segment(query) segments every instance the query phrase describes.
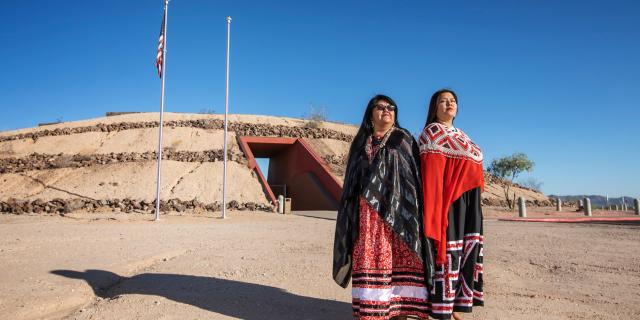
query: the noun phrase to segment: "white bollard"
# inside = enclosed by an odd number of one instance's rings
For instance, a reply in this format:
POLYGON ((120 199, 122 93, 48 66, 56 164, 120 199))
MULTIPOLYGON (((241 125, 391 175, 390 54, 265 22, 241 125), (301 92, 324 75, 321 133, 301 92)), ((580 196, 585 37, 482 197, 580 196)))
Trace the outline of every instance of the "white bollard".
POLYGON ((583 204, 585 216, 592 216, 592 213, 590 199, 588 198, 584 198, 583 204))
POLYGON ((278 198, 278 213, 283 214, 284 212, 284 197, 283 195, 279 195, 278 198))
POLYGON ((523 197, 519 197, 518 200, 519 213, 519 217, 524 218, 526 218, 527 214, 526 213, 526 205, 525 200, 523 197))
POLYGON ((558 211, 562 211, 562 202, 561 198, 557 198, 556 209, 558 211))

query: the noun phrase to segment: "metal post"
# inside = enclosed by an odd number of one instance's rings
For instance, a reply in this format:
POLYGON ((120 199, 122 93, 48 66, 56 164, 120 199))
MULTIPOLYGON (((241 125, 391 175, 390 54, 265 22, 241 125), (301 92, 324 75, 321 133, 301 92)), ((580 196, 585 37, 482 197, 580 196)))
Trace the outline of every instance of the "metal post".
POLYGON ((229 15, 226 19, 227 23, 227 35, 226 70, 225 102, 224 130, 224 162, 223 183, 222 214, 222 219, 226 218, 226 193, 227 171, 227 144, 228 122, 227 116, 228 114, 229 77, 229 65, 230 59, 229 55, 230 49, 230 32, 231 18, 229 15))
POLYGON ((527 215, 526 210, 526 205, 524 197, 519 197, 518 200, 519 213, 519 217, 526 218, 527 215))
POLYGON ((156 200, 155 221, 160 221, 160 199, 161 177, 161 161, 162 157, 163 135, 163 116, 165 97, 165 84, 166 70, 167 34, 167 30, 168 4, 168 0, 165 0, 164 15, 163 46, 162 66, 161 75, 162 80, 161 89, 160 123, 159 124, 159 137, 157 159, 157 177, 156 200))
POLYGON ((635 200, 634 198, 634 203, 635 213, 636 215, 640 215, 640 199, 636 198, 635 200))
POLYGON ((585 216, 592 216, 592 213, 590 199, 588 198, 584 198, 584 206, 583 204, 585 216))
POLYGON ((557 198, 556 209, 558 212, 562 211, 562 202, 561 198, 557 198))

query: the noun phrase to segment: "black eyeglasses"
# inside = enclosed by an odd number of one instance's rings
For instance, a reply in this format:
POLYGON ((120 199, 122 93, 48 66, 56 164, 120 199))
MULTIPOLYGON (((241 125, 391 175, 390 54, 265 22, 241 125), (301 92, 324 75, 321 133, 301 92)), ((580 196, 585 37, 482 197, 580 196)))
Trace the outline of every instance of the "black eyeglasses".
POLYGON ((377 104, 379 105, 375 105, 375 108, 380 111, 388 110, 386 111, 390 112, 394 111, 396 110, 396 106, 392 105, 383 105, 377 104))

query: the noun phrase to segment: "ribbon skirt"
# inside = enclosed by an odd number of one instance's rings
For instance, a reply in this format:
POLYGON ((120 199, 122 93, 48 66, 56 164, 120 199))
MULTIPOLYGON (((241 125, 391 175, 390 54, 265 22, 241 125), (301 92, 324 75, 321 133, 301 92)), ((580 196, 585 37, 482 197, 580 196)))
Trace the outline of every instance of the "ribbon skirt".
POLYGON ((483 285, 483 232, 481 202, 481 191, 479 187, 467 191, 451 205, 448 214, 447 241, 447 259, 445 263, 436 265, 436 274, 434 280, 434 286, 430 295, 430 316, 436 319, 451 319, 453 312, 471 312, 473 306, 484 306, 483 285))
POLYGON ((366 320, 380 320, 398 316, 412 316, 422 319, 428 319, 428 295, 424 279, 424 267, 422 261, 415 254, 380 217, 378 213, 362 198, 360 198, 360 211, 359 236, 353 250, 352 285, 352 302, 354 318, 366 320))

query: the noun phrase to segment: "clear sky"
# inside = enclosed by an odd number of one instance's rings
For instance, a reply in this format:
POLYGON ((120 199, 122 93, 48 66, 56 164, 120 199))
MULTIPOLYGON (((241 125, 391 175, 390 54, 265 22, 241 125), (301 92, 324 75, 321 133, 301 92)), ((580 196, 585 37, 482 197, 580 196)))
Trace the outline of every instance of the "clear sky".
MULTIPOLYGON (((169 4, 166 111, 196 113, 205 108, 223 113, 227 14, 232 16, 230 112, 300 117, 308 113, 311 105, 325 108, 329 120, 359 124, 368 99, 378 92, 389 95, 398 102, 400 124, 415 133, 424 125, 428 100, 433 91, 446 86, 458 91, 460 111, 455 125, 466 131, 484 150, 486 165, 494 158, 524 151, 537 164, 530 176, 544 183, 541 190, 548 194, 599 194, 640 196, 639 144, 640 102, 640 1, 553 1, 549 0, 485 1, 241 1, 172 0, 169 4)), ((23 0, 2 2, 0 13, 0 131, 33 126, 40 122, 69 121, 103 116, 106 111, 159 111, 160 84, 154 64, 163 6, 163 0, 57 1, 23 0)))

